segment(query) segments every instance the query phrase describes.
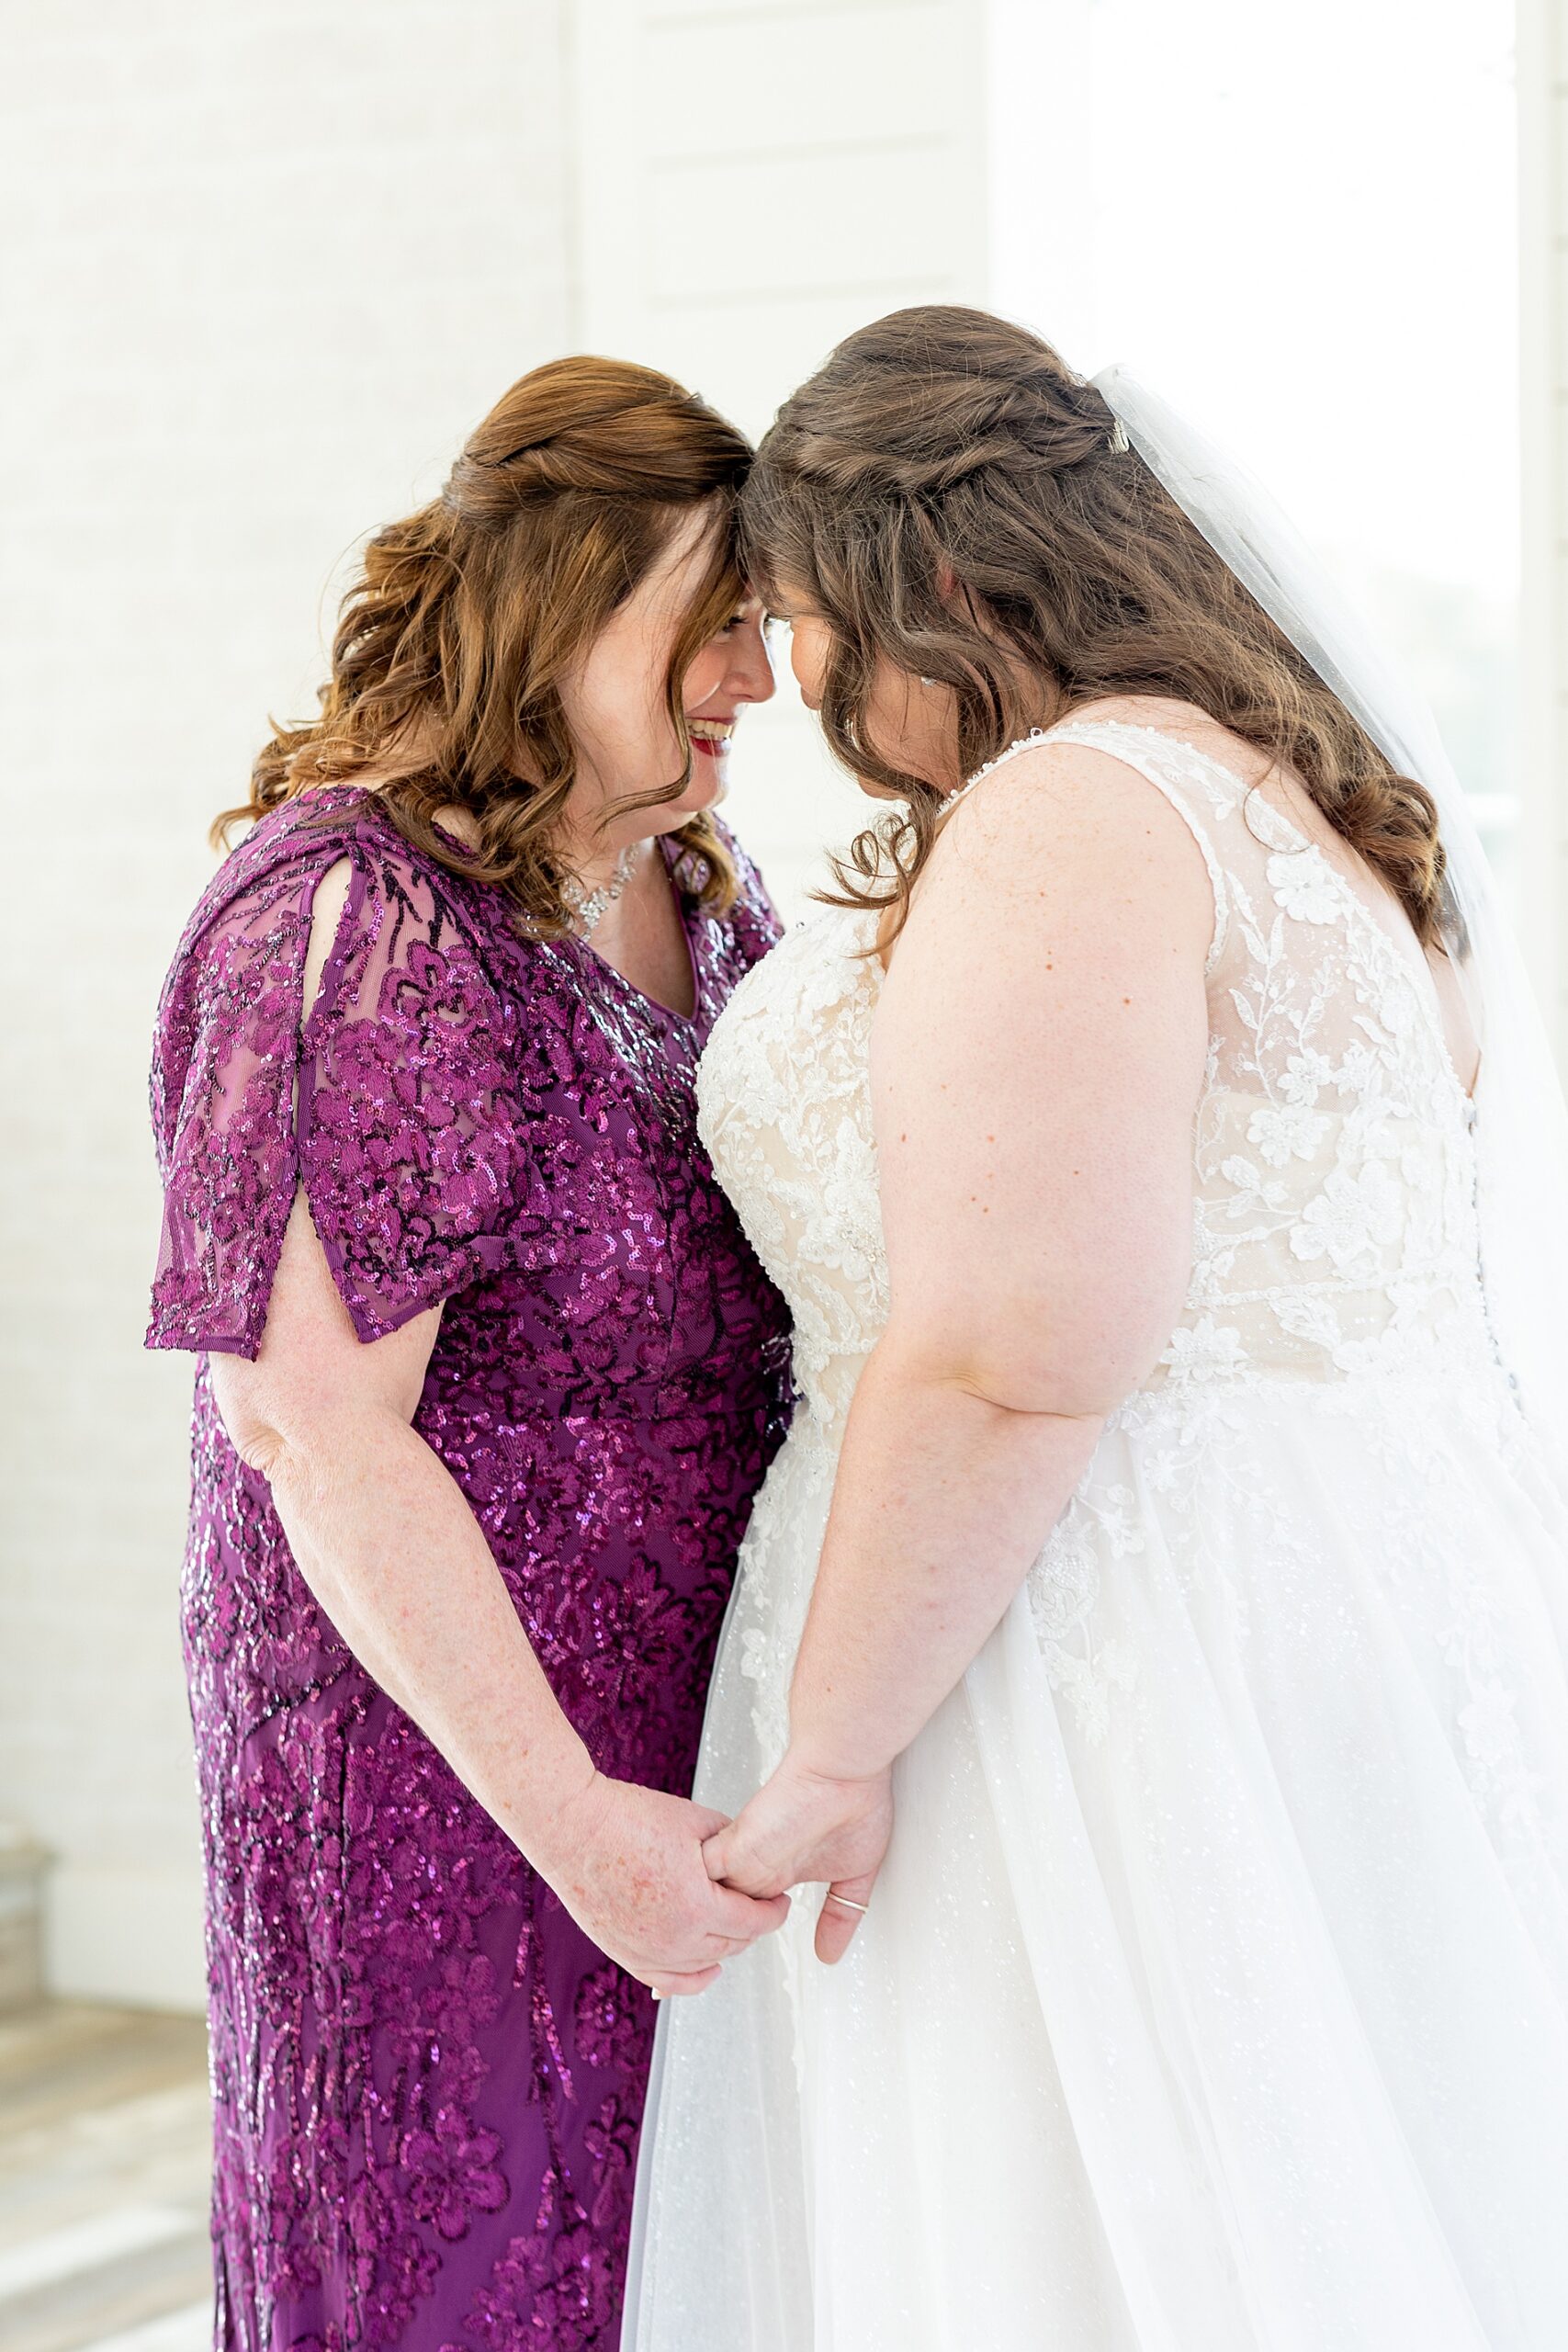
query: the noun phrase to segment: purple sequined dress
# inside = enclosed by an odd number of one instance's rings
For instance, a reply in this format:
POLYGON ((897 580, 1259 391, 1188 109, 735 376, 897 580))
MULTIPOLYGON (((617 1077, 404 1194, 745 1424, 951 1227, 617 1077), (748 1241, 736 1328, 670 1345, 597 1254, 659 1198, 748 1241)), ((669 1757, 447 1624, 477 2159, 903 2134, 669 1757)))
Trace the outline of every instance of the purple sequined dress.
MULTIPOLYGON (((291 1201, 302 1182, 344 1305, 366 1341, 446 1301, 415 1425, 467 1496, 557 1694, 605 1772, 677 1792, 689 1789, 710 1665, 740 1532, 780 1430, 785 1319, 716 1185, 694 1132, 694 1065, 725 997, 777 932, 755 874, 723 921, 682 898, 699 1001, 690 1022, 654 1005, 581 944, 523 939, 497 895, 413 854, 369 795, 338 786, 265 819, 217 875, 183 938, 161 1004, 152 1095, 167 1205, 150 1344, 254 1354, 291 1201), (301 977, 316 882, 345 855, 354 878, 316 1005, 300 1038, 301 977)), ((412 1723, 358 1667, 299 1577, 263 1479, 238 1462, 199 1362, 183 1618, 205 1826, 216 2155, 214 2210, 219 2352, 334 2352, 393 2345, 426 2352, 607 2352, 616 2342, 633 2172, 651 2038, 651 1998, 592 1945, 412 1723)))

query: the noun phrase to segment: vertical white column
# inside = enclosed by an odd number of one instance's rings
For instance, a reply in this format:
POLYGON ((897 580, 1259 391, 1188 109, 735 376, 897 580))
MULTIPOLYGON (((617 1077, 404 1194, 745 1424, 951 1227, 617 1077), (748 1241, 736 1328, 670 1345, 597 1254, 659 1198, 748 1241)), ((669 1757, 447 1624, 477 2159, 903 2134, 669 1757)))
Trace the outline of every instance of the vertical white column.
POLYGON ((1523 684, 1520 787, 1525 947, 1534 980, 1562 1064, 1568 1062, 1568 0, 1517 0, 1517 51, 1520 148, 1521 478, 1523 485, 1521 604, 1523 684))
MULTIPOLYGON (((787 394, 851 329, 897 307, 923 300, 985 301, 987 290, 984 160, 986 0, 578 0, 573 17, 575 329, 581 345, 667 369, 758 435, 787 394)), ((848 838, 870 810, 830 765, 785 679, 774 706, 746 719, 737 744, 734 820, 781 899, 793 905, 820 872, 818 843, 848 838)))
POLYGON ((1104 361, 1102 210, 1096 193, 1107 170, 1115 120, 1109 100, 1113 89, 1102 26, 1097 26, 1097 0, 986 0, 987 23, 984 154, 987 194, 989 301, 993 308, 1034 328, 1077 367, 1091 368, 1104 361))
POLYGON ((751 433, 761 430, 789 388, 852 327, 908 301, 976 299, 984 275, 984 190, 980 162, 984 0, 577 0, 573 16, 579 328, 586 344, 685 376, 751 433))

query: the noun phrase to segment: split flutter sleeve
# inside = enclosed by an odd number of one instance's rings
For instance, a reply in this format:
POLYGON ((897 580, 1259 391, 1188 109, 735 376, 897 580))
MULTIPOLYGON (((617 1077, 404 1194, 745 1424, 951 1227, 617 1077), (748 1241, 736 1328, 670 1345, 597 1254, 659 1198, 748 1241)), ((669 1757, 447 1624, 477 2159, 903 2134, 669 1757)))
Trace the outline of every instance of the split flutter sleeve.
POLYGON ((527 1180, 525 1117, 513 1089, 518 1001, 493 980, 440 875, 422 873, 403 850, 355 837, 332 839, 229 891, 194 919, 163 993, 152 1080, 152 1108, 164 1189, 164 1220, 148 1345, 256 1355, 288 1215, 301 1185, 335 1283, 361 1340, 378 1339, 506 1262, 507 1235, 527 1180), (346 901, 310 1018, 301 1023, 303 977, 315 892, 322 876, 345 854, 352 867, 346 901))

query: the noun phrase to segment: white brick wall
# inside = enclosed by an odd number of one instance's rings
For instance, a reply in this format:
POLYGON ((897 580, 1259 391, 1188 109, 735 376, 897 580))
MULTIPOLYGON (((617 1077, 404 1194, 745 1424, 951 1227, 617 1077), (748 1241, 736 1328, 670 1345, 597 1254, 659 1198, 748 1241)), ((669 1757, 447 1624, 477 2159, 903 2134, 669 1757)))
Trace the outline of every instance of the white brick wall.
MULTIPOLYGON (((0 1401, 6 1487, 0 1599, 0 1806, 56 1850, 50 1961, 61 1990, 177 2004, 197 1997, 199 1881, 174 1589, 182 1539, 188 1366, 140 1352, 157 1209, 143 1090, 152 1001, 179 924, 210 865, 203 830, 219 804, 239 797, 265 711, 309 707, 334 565, 361 532, 430 492, 464 431, 516 373, 556 350, 595 346, 670 367, 752 428, 848 327, 908 300, 983 298, 979 0, 379 0, 54 2, 10 11, 0 198, 12 251, 1 322, 12 373, 0 420, 0 669, 6 713, 13 992, 0 1401)), ((742 750, 736 815, 789 903, 799 899, 824 835, 844 836, 863 811, 786 696, 742 750)))
POLYGON ((6 222, 0 618, 7 780, 6 1310, 0 1368, 6 1549, 0 1583, 0 1804, 57 1851, 51 1962, 61 1989, 180 2005, 199 1988, 195 1812, 175 1611, 183 1521, 188 1363, 140 1352, 156 1214, 143 1085, 154 993, 181 922, 210 865, 203 831, 216 808, 239 797, 265 710, 300 711, 319 673, 323 583, 355 536, 428 493, 464 433, 515 375, 569 343, 563 68, 557 0, 59 0, 9 10, 0 210, 6 222))

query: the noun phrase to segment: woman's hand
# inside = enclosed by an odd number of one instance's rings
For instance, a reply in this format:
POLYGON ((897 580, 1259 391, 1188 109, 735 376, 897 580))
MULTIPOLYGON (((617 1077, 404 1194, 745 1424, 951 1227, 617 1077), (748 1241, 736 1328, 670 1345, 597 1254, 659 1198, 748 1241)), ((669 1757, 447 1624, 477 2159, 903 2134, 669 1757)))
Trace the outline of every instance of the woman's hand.
POLYGON ((366 1669, 425 1732, 481 1804, 553 1887, 587 1933, 634 1975, 660 1990, 700 1991, 724 1959, 783 1922, 786 1902, 758 1903, 712 1883, 703 1861, 702 1841, 725 1825, 722 1815, 596 1774, 582 1741, 556 1701, 470 1506, 446 1468, 412 1427, 440 1315, 438 1307, 369 1345, 356 1340, 302 1195, 289 1218, 261 1350, 254 1364, 229 1353, 212 1357, 214 1395, 242 1458, 266 1478, 299 1571, 366 1669))
POLYGON ((756 1897, 775 1895, 802 1882, 828 1882, 830 1889, 818 1917, 815 1943, 818 1957, 828 1963, 839 1961, 853 1937, 874 1885, 892 1832, 893 1808, 890 1770, 862 1779, 834 1779, 805 1766, 792 1752, 736 1819, 706 1840, 703 1858, 712 1877, 756 1897))
POLYGON ((531 1856, 584 1932, 627 1972, 660 1995, 699 1993, 717 1977, 720 1963, 783 1924, 790 1905, 782 1893, 765 1901, 714 1883, 705 1864, 704 1842, 727 1826, 725 1815, 674 1796, 595 1774, 585 1789, 557 1814, 545 1852, 535 1846, 531 1856))

